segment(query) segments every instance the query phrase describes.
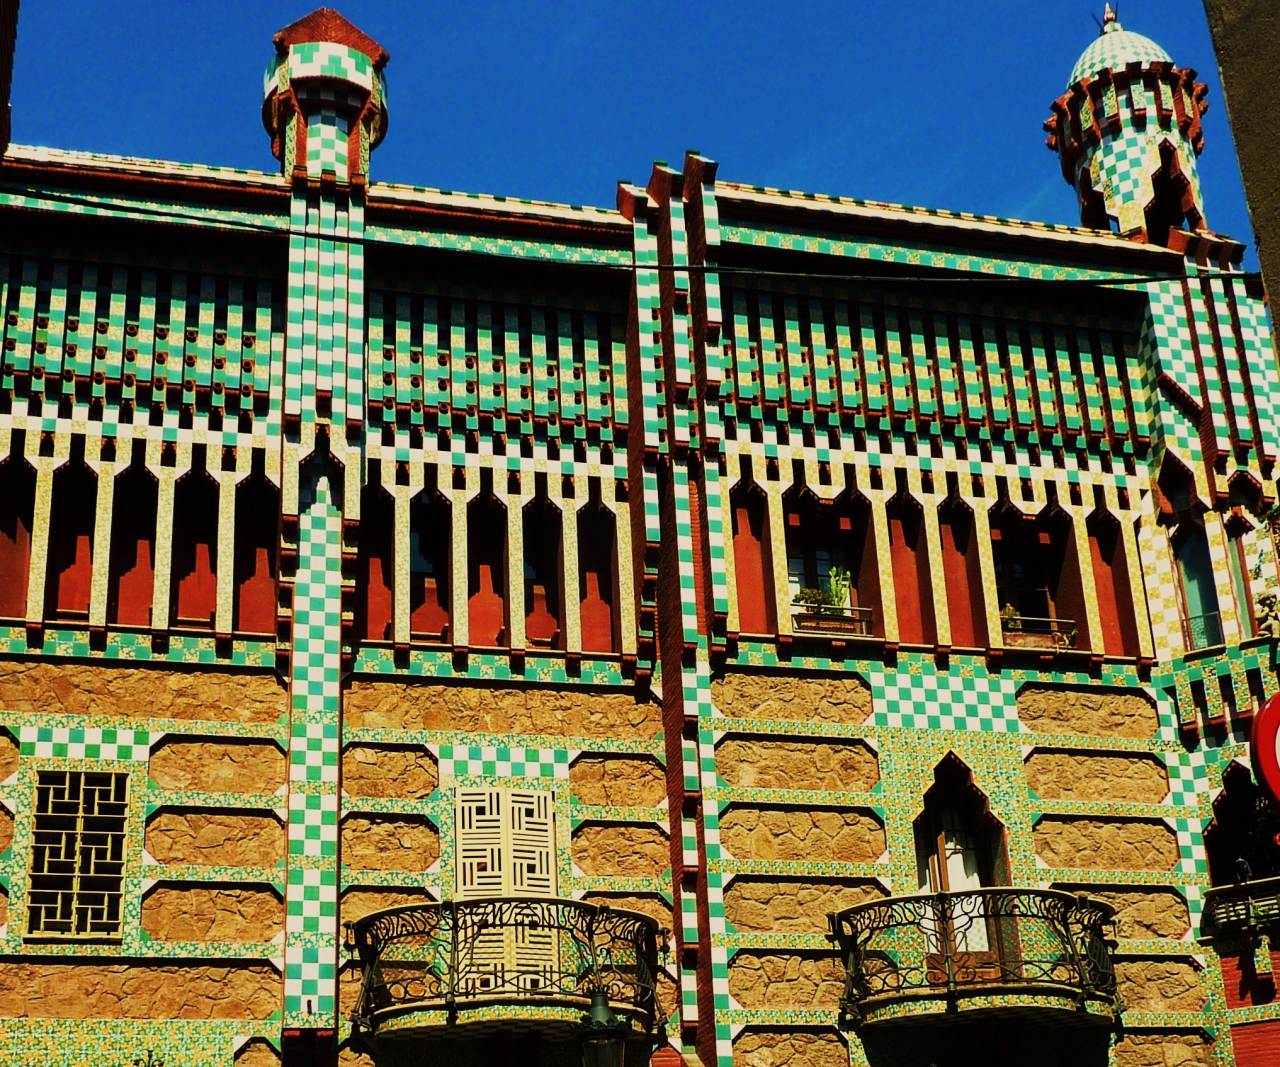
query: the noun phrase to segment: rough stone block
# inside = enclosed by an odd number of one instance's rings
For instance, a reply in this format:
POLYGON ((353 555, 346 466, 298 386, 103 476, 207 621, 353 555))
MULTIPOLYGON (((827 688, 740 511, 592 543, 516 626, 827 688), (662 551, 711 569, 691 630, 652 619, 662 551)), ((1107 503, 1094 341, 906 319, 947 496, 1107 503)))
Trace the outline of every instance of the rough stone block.
POLYGON ((573 859, 585 874, 626 877, 657 877, 670 867, 670 846, 667 838, 656 828, 636 825, 584 824, 574 833, 572 841, 573 859))
POLYGON ((342 763, 343 777, 342 784, 347 793, 353 796, 395 797, 409 799, 424 799, 434 791, 438 783, 438 769, 435 760, 424 747, 409 745, 351 745, 344 750, 342 763))
POLYGON ((234 1060, 235 1067, 277 1067, 281 1062, 280 1056, 272 1046, 265 1040, 261 1038, 254 1038, 247 1042, 237 1053, 234 1060))
POLYGON ((577 759, 570 767, 570 783, 574 797, 582 803, 594 805, 650 807, 657 806, 667 799, 666 777, 662 768, 655 760, 639 757, 607 755, 588 755, 577 759))
POLYGON ((170 738, 153 750, 148 767, 149 776, 159 785, 171 789, 216 792, 274 793, 285 782, 286 766, 285 754, 271 742, 228 740, 191 740, 170 738))
POLYGON ((1168 793, 1168 780, 1165 768, 1155 757, 1135 754, 1105 754, 1047 751, 1036 751, 1026 762, 1027 783, 1042 799, 1160 803, 1168 793))
POLYGON ((1093 687, 1086 689, 1059 687, 1027 686, 1018 693, 1017 704, 1019 719, 1025 727, 1036 732, 1052 734, 1075 734, 1096 736, 1153 737, 1158 725, 1156 708, 1144 695, 1134 692, 1093 687))
POLYGON ((1117 960, 1116 970, 1119 993, 1127 1011, 1156 1012, 1200 1012, 1205 1008, 1206 994, 1201 982, 1199 969, 1190 961, 1164 958, 1117 960))
POLYGON ((721 818, 721 840, 726 849, 737 859, 782 860, 811 860, 842 862, 872 862, 885 851, 884 827, 870 814, 852 810, 815 809, 811 810, 734 806, 721 818))
POLYGON ((730 785, 752 788, 825 790, 832 791, 867 791, 874 787, 879 778, 878 760, 874 752, 863 742, 779 740, 760 738, 728 737, 716 748, 717 770, 730 785))
POLYGON ((1114 1060, 1115 1067, 1210 1067, 1214 1060, 1212 1044, 1206 1036, 1200 1033, 1166 1033, 1135 1032, 1125 1034, 1116 1044, 1114 1060))
POLYGON ((346 723, 353 727, 374 727, 473 732, 650 739, 661 730, 661 710, 654 702, 636 700, 632 693, 586 689, 516 688, 393 682, 384 680, 359 679, 354 681, 345 698, 346 723))
POLYGON ((54 962, 30 961, 0 961, 0 1016, 36 1018, 221 1019, 266 1019, 280 1008, 282 977, 269 966, 258 964, 205 964, 195 965, 142 963, 54 962))
POLYGON ((403 815, 370 815, 351 815, 342 822, 341 841, 343 863, 353 868, 376 870, 410 870, 425 871, 439 858, 439 834, 426 818, 403 815))
POLYGON ((364 888, 348 890, 342 895, 340 905, 342 922, 352 922, 371 912, 402 905, 427 903, 433 898, 424 890, 364 888))
POLYGON ((283 930, 284 908, 282 899, 272 889, 248 887, 216 887, 193 885, 160 885, 144 897, 142 905, 142 927, 154 940, 193 941, 270 941, 283 930))
POLYGON ((750 931, 825 934, 828 929, 828 914, 868 900, 883 898, 884 892, 874 883, 849 880, 739 878, 734 879, 724 893, 726 917, 739 930, 750 931))
POLYGON ((276 721, 287 711, 287 694, 282 684, 271 674, 248 672, 179 671, 169 667, 123 667, 50 660, 0 660, 0 707, 13 711, 114 716, 140 721, 155 718, 263 723, 276 721))
POLYGON ((161 811, 146 825, 145 848, 158 862, 177 865, 273 867, 284 857, 285 839, 284 827, 273 816, 195 811, 161 811))
POLYGON ((742 1032, 733 1043, 735 1061, 758 1067, 849 1067, 849 1049, 834 1031, 789 1030, 781 1029, 750 1029, 742 1032))
POLYGON ((844 984, 844 970, 839 960, 833 955, 815 956, 792 953, 763 953, 739 952, 731 961, 729 975, 730 992, 743 1008, 771 1008, 802 1007, 808 1009, 833 1009, 837 1007, 844 984))
POLYGON ((1156 820, 1077 818, 1062 816, 1046 816, 1035 826, 1035 844, 1037 855, 1051 868, 1078 868, 1120 870, 1170 870, 1176 865, 1178 858, 1176 835, 1165 823, 1156 820))
POLYGON ((16 740, 7 732, 0 730, 0 782, 4 781, 17 771, 19 750, 16 740))
POLYGON ((855 724, 863 722, 872 714, 871 692, 862 680, 851 676, 804 676, 764 673, 738 673, 728 674, 712 683, 713 702, 723 715, 738 718, 855 724))
POLYGON ((1151 888, 1124 888, 1100 886, 1062 886, 1069 891, 1081 891, 1115 906, 1118 936, 1123 939, 1181 938, 1191 926, 1185 898, 1171 889, 1151 888))

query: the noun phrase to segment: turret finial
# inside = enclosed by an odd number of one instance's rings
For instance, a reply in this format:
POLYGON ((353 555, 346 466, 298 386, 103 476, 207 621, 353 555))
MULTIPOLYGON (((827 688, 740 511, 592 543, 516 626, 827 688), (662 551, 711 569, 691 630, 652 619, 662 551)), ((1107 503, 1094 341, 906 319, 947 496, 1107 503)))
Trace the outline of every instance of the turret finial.
POLYGON ((1103 18, 1103 33, 1107 32, 1113 24, 1118 27, 1117 16, 1109 1, 1105 3, 1103 18))

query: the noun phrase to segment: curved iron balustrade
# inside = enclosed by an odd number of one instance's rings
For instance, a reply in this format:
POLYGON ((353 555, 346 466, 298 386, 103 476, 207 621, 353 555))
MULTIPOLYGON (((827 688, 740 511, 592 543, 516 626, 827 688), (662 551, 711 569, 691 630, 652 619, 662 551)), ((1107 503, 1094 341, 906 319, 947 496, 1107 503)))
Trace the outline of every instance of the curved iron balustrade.
POLYGON ((370 913, 348 927, 349 946, 358 954, 364 978, 352 1019, 356 1026, 376 1035, 380 1025, 393 1017, 416 1011, 445 1011, 452 1025, 461 1010, 497 1004, 540 1005, 586 1010, 594 993, 606 992, 614 1012, 627 1019, 634 1029, 649 1034, 655 1022, 657 962, 660 933, 655 919, 625 910, 561 898, 496 898, 404 905, 370 913))
POLYGON ((858 1029, 886 1008, 885 1017, 900 1018, 907 1002, 942 1002, 952 1010, 966 998, 1013 994, 1034 997, 1062 997, 1084 1011, 1091 1002, 1104 1019, 1118 1011, 1111 941, 1105 934, 1115 910, 1107 903, 1062 891, 993 887, 974 891, 891 898, 860 904, 830 916, 831 937, 837 944, 846 965, 846 984, 840 1007, 841 1027, 858 1029))

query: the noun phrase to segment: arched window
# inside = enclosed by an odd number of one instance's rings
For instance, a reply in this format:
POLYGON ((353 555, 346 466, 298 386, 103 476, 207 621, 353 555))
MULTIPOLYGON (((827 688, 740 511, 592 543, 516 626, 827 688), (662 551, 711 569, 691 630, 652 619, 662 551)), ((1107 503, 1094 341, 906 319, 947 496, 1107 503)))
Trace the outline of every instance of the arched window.
POLYGON ((180 627, 210 629, 214 626, 217 600, 217 579, 218 485, 204 470, 192 470, 179 479, 175 488, 172 548, 173 554, 171 592, 173 625, 180 627))
POLYGON ((922 508, 912 497, 899 493, 889 503, 887 509, 889 539, 900 642, 911 644, 932 644, 936 642, 936 632, 932 588, 922 508))
POLYGON ((480 493, 467 507, 468 573, 468 610, 469 644, 478 647, 500 646, 506 639, 507 583, 507 512, 491 491, 480 493))
POLYGON ((563 623, 561 512, 544 496, 540 495, 524 508, 523 521, 525 623, 526 640, 531 645, 541 647, 558 647, 562 643, 563 623))
POLYGON ((0 509, 0 618, 19 620, 25 617, 35 492, 35 472, 20 455, 12 455, 0 463, 0 499, 6 503, 0 509))
POLYGON ((1014 646, 1052 649, 1076 647, 1078 640, 1077 630, 1084 627, 1085 614, 1073 525, 1068 514, 1053 506, 1035 516, 1025 516, 1007 502, 995 506, 991 518, 994 568, 1005 644, 1014 646))
POLYGON ((393 637, 394 603, 393 536, 394 524, 394 505, 391 497, 380 485, 369 483, 362 490, 358 570, 361 588, 359 597, 360 613, 358 631, 365 640, 390 641, 393 637))
POLYGON ((92 559, 97 497, 97 477, 80 458, 74 458, 56 471, 53 479, 46 580, 46 617, 87 622, 92 588, 92 559))
POLYGON ((952 753, 935 768, 935 782, 925 796, 923 810, 914 823, 919 888, 921 892, 956 894, 951 907, 938 913, 944 918, 939 928, 925 931, 933 959, 926 964, 929 973, 946 971, 935 959, 939 956, 960 956, 968 967, 996 966, 997 958, 1016 958, 1015 933, 980 890, 1009 883, 1009 869, 1004 826, 990 813, 986 797, 974 786, 970 770, 952 753))
POLYGON ((739 632, 749 634, 771 634, 776 632, 773 583, 773 567, 768 534, 767 499, 763 491, 754 482, 742 481, 730 493, 735 579, 737 598, 739 632))
POLYGON ((617 652, 617 621, 614 613, 617 600, 615 567, 616 551, 614 514, 598 502, 591 502, 578 511, 577 543, 579 574, 579 615, 583 652, 617 652))
POLYGON ((124 626, 147 626, 151 622, 154 590, 155 540, 158 503, 158 484, 154 477, 141 463, 135 462, 115 479, 108 591, 108 617, 111 622, 124 626))
POLYGON ((237 486, 235 554, 235 631, 242 633, 265 634, 273 633, 276 625, 277 591, 277 560, 280 520, 279 491, 260 471, 237 486))
POLYGON ((1087 525, 1097 604, 1105 653, 1112 655, 1133 657, 1139 655, 1138 636, 1131 585, 1120 524, 1108 511, 1097 510, 1088 518, 1087 525))
POLYGON ((425 489, 410 504, 409 554, 410 558, 410 634, 413 639, 439 642, 447 640, 450 618, 451 509, 448 501, 431 489, 425 489))
POLYGON ((1206 531, 1198 518, 1188 517, 1178 524, 1171 541, 1178 572, 1184 607, 1183 627, 1185 640, 1189 651, 1219 645, 1223 642, 1219 604, 1206 531))
POLYGON ((952 498, 942 504, 939 510, 943 575, 946 585, 952 645, 960 647, 985 648, 988 641, 980 560, 972 510, 958 498, 952 498))
MULTIPOLYGON (((811 492, 803 488, 789 492, 784 503, 789 589, 793 614, 800 629, 812 628, 805 621, 807 605, 815 601, 852 621, 852 632, 865 635, 883 633, 878 569, 869 503, 861 495, 846 493, 831 501, 821 501, 811 492)), ((823 629, 822 611, 817 613, 816 629, 823 629)))

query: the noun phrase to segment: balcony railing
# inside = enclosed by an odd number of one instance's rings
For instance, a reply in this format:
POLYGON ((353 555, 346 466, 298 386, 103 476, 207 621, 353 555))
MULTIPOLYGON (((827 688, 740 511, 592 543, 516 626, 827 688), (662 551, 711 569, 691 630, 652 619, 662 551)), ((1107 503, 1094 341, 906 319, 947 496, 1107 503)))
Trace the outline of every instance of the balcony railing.
POLYGON ((1046 618, 1012 614, 1002 616, 1002 629, 1005 645, 1009 647, 1060 650, 1075 648, 1077 634, 1077 626, 1074 620, 1059 618, 1046 618))
POLYGON ((812 633, 832 635, 867 637, 873 635, 874 610, 870 607, 841 607, 833 605, 794 601, 792 605, 793 621, 793 631, 800 633, 812 633))
POLYGON ((655 919, 633 912, 560 898, 498 898, 406 905, 370 913, 348 927, 349 946, 358 954, 363 980, 352 1024, 375 1037, 383 1033, 429 1037, 473 1020, 501 1022, 501 1006, 548 1008, 539 1015, 548 1031, 577 1024, 595 994, 606 993, 614 1014, 628 1022, 633 1037, 648 1037, 655 1023, 659 929, 655 919))
POLYGON ((965 1009, 998 1008, 1001 1002, 990 998, 1015 996, 1020 1004, 1077 1011, 1082 1020, 1109 1023, 1118 1012, 1115 976, 1107 930, 1115 911, 1106 903, 1063 891, 998 887, 965 892, 890 898, 858 905, 830 916, 832 939, 837 943, 846 967, 846 984, 840 1007, 841 1026, 856 1029, 884 1020, 965 1009))
POLYGON ((1280 877, 1270 877, 1211 888, 1205 895, 1204 910, 1204 922, 1207 932, 1220 933, 1247 931, 1262 927, 1272 927, 1280 922, 1280 877))
POLYGON ((1191 651, 1217 646, 1223 644, 1223 637, 1220 613, 1216 611, 1182 618, 1182 626, 1184 639, 1187 649, 1191 651))

